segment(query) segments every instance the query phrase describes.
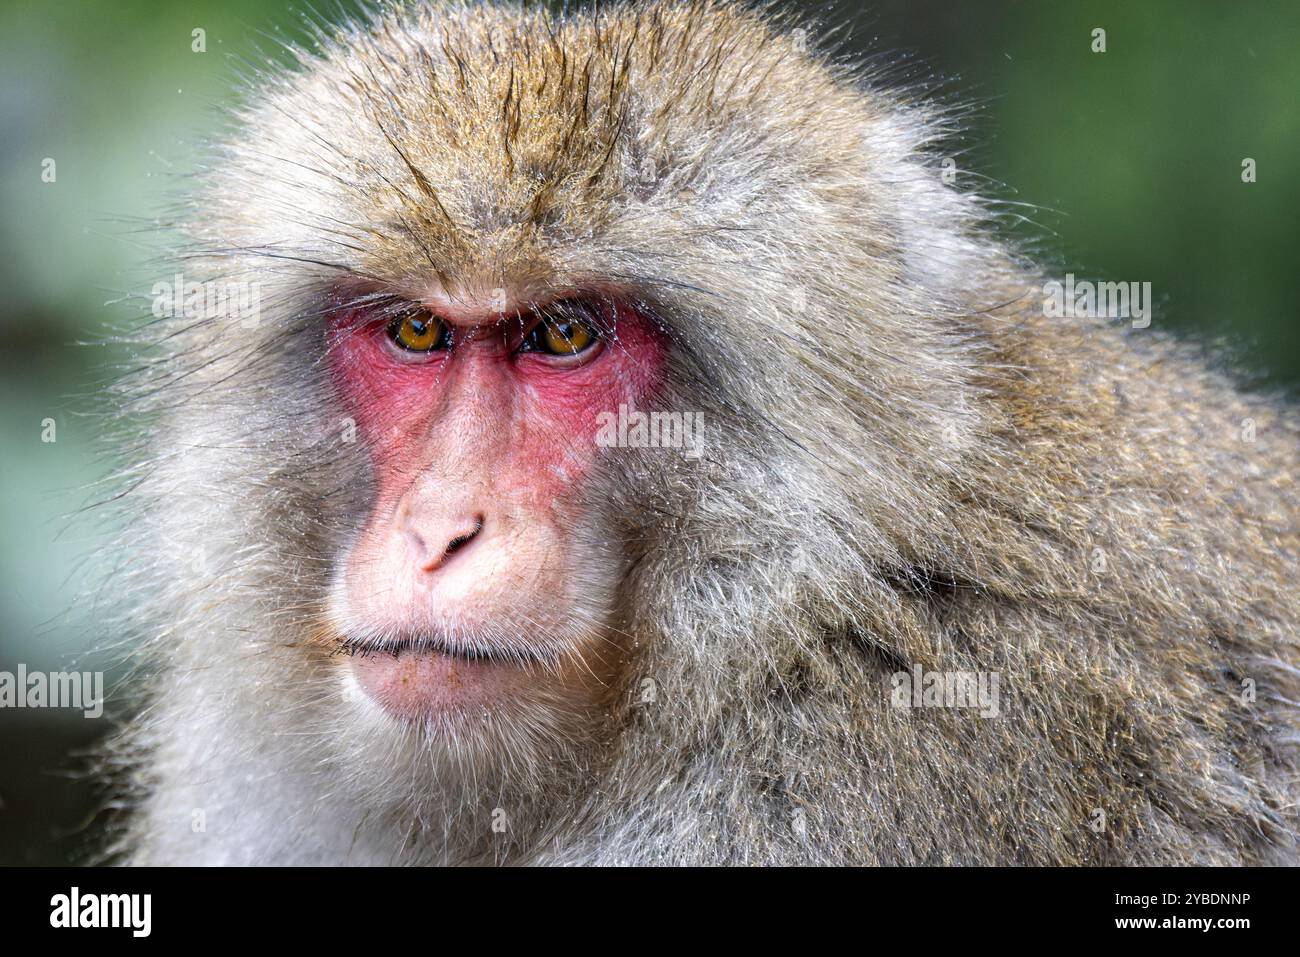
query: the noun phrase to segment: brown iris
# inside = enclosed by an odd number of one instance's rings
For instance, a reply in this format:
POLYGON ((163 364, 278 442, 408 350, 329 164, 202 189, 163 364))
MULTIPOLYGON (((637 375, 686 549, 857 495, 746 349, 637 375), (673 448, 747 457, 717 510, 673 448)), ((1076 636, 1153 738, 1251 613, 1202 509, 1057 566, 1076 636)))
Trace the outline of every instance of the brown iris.
POLYGON ((547 311, 525 340, 524 351, 537 352, 561 357, 574 356, 590 349, 599 340, 599 334, 593 324, 588 320, 586 310, 573 303, 565 303, 547 311))
POLYGON ((435 316, 424 310, 413 310, 396 319, 389 325, 388 333, 393 342, 404 350, 412 352, 426 352, 448 348, 450 336, 446 325, 435 316))

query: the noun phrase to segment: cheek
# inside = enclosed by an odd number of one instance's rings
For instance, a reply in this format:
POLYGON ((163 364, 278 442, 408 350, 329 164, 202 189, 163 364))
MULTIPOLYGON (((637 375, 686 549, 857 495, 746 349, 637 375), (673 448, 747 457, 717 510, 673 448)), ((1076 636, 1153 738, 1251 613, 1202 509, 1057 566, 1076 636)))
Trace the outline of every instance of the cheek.
POLYGON ((436 399, 436 388, 448 362, 445 357, 418 364, 404 362, 394 355, 383 330, 357 324, 351 315, 336 319, 327 333, 331 377, 339 391, 346 414, 354 420, 360 437, 365 441, 377 466, 386 465, 389 470, 399 470, 408 463, 402 461, 417 445, 407 433, 427 417, 436 399))
POLYGON ((536 357, 521 357, 514 366, 524 406, 518 418, 521 426, 515 437, 522 467, 543 484, 580 482, 590 470, 600 450, 596 441, 604 414, 617 414, 620 407, 641 407, 653 402, 660 386, 666 352, 662 337, 648 329, 640 318, 619 321, 618 338, 604 343, 600 354, 588 364, 569 370, 555 367, 536 357))

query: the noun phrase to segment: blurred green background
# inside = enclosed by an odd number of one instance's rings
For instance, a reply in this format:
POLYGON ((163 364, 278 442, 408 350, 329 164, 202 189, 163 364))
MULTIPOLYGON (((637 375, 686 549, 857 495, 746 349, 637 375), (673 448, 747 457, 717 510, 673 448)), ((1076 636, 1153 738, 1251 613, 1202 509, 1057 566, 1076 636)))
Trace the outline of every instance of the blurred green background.
MULTIPOLYGON (((902 77, 933 82, 947 99, 977 104, 957 162, 963 172, 990 178, 1000 198, 1034 205, 1005 228, 1061 273, 1152 283, 1158 306, 1155 325, 1200 338, 1228 338, 1256 385, 1293 391, 1300 378, 1296 299, 1296 235, 1300 222, 1300 3, 1185 1, 1099 3, 884 0, 840 3, 831 20, 851 26, 852 47, 883 56, 902 77), (1256 160, 1258 182, 1242 183, 1241 162, 1256 160), (1104 55, 1089 49, 1097 26, 1107 30, 1104 55)), ((113 530, 64 518, 89 496, 84 485, 99 474, 94 419, 84 417, 118 356, 113 346, 80 346, 129 314, 112 300, 153 283, 147 224, 184 177, 192 145, 213 128, 214 108, 230 98, 239 58, 265 59, 266 35, 300 36, 299 8, 280 0, 185 0, 168 4, 130 0, 5 0, 0 5, 0 577, 0 671, 108 667, 87 649, 114 644, 81 594, 96 571, 78 572, 78 559, 111 537, 113 530), (191 52, 191 30, 206 29, 207 53, 191 52), (41 422, 56 419, 57 442, 41 442, 41 422), (56 182, 41 181, 45 158, 56 160, 56 182)), ((0 710, 0 864, 70 862, 96 829, 90 785, 76 774, 76 756, 109 727, 73 712, 0 710)))

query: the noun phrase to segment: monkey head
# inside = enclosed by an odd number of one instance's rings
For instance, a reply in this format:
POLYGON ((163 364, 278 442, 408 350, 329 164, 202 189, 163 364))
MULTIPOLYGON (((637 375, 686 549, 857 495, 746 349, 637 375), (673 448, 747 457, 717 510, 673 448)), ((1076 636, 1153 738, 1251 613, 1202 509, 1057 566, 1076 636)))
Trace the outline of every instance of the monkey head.
MULTIPOLYGON (((915 458, 889 434, 937 431, 937 405, 959 385, 917 286, 940 271, 911 258, 903 200, 930 204, 960 222, 962 202, 918 181, 905 198, 871 183, 907 175, 919 145, 920 118, 881 113, 770 23, 733 5, 653 5, 570 19, 492 7, 418 7, 354 34, 275 83, 248 111, 204 197, 195 258, 264 283, 265 320, 201 376, 251 377, 247 355, 278 368, 233 425, 279 410, 268 429, 325 438, 285 460, 298 470, 302 520, 261 524, 272 539, 302 531, 282 552, 326 554, 279 602, 286 610, 319 604, 305 648, 329 652, 344 699, 401 735, 424 734, 458 754, 491 754, 508 728, 608 725, 631 675, 663 642, 689 643, 687 633, 663 637, 659 599, 698 588, 711 556, 693 522, 717 509, 749 513, 750 541, 711 540, 725 551, 753 550, 792 583, 815 569, 819 530, 850 500, 890 503, 889 473, 913 473, 915 458), (699 415, 711 444, 694 460, 678 448, 613 448, 599 441, 601 423, 627 409, 699 415), (882 478, 837 489, 823 478, 846 453, 821 428, 832 420, 851 442, 846 476, 871 465, 882 478), (859 310, 915 316, 909 328, 873 328, 845 307, 859 310), (818 394, 803 387, 876 368, 880 379, 818 394), (904 338, 909 362, 927 364, 928 379, 888 367, 904 338), (790 567, 788 529, 801 526, 802 567, 790 567), (833 259, 816 249, 837 234, 833 259)), ((974 255, 950 239, 945 270, 974 255)), ((898 510, 912 524, 924 519, 924 500, 898 510)))
MULTIPOLYGON (((482 806, 485 787, 521 805, 545 795, 554 816, 556 778, 590 787, 597 774, 651 794, 659 762, 713 737, 749 735, 790 674, 812 674, 831 634, 861 633, 867 591, 880 601, 880 626, 912 634, 882 571, 946 562, 954 552, 950 486, 971 443, 970 376, 958 318, 971 310, 971 288, 1009 271, 999 250, 968 235, 980 211, 928 168, 927 145, 941 127, 927 106, 877 98, 771 17, 731 3, 665 1, 558 16, 520 6, 420 4, 321 36, 292 69, 265 77, 219 148, 180 227, 187 273, 258 286, 262 307, 252 322, 215 314, 163 323, 147 394, 165 424, 145 494, 159 506, 146 525, 157 572, 157 616, 170 621, 164 702, 180 698, 224 734, 164 741, 159 766, 227 766, 230 780, 291 782, 366 819, 397 815, 417 832, 435 808, 482 806), (603 425, 635 412, 688 415, 701 424, 698 446, 607 439, 603 425), (218 561, 194 569, 197 542, 218 561), (620 773, 619 754, 641 755, 620 773)), ((196 799, 161 789, 155 805, 196 799)))
MULTIPOLYGON (((878 107, 771 22, 733 5, 666 3, 560 20, 516 8, 419 6, 345 33, 268 85, 244 111, 187 222, 190 268, 261 284, 262 318, 250 328, 216 318, 176 332, 172 344, 207 388, 183 412, 197 431, 222 434, 225 452, 196 478, 225 496, 270 470, 280 477, 276 496, 244 495, 236 506, 279 565, 296 571, 248 580, 295 654, 322 657, 316 708, 337 697, 386 733, 499 763, 503 738, 541 729, 566 742, 616 722, 628 681, 662 653, 742 655, 753 649, 707 641, 707 627, 671 618, 700 587, 726 592, 734 563, 759 564, 793 590, 820 577, 818 562, 862 563, 833 528, 846 511, 896 513, 859 533, 882 554, 943 510, 913 478, 921 464, 938 473, 960 443, 960 372, 933 305, 979 253, 960 239, 966 202, 918 169, 926 127, 922 116, 878 107), (705 424, 703 456, 668 448, 618 448, 599 441, 601 423, 624 409, 693 414, 705 424), (939 262, 920 231, 940 217, 950 222, 939 262)), ((726 673, 723 659, 697 666, 726 673)), ((249 561, 229 574, 257 574, 249 561)))

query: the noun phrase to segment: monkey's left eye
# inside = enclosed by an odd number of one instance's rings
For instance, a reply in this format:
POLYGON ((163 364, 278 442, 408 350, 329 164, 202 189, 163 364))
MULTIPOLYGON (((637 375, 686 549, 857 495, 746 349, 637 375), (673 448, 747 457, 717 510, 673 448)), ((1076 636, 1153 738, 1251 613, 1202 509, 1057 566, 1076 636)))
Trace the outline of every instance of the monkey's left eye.
POLYGON ((388 327, 388 336, 401 349, 411 352, 427 352, 449 348, 450 342, 450 333, 445 324, 429 312, 422 310, 413 310, 393 320, 388 327))
POLYGON ((574 356, 587 351, 599 340, 599 334, 595 327, 580 314, 580 310, 564 308, 553 313, 545 315, 531 331, 522 343, 521 350, 527 352, 537 352, 560 357, 574 356))

